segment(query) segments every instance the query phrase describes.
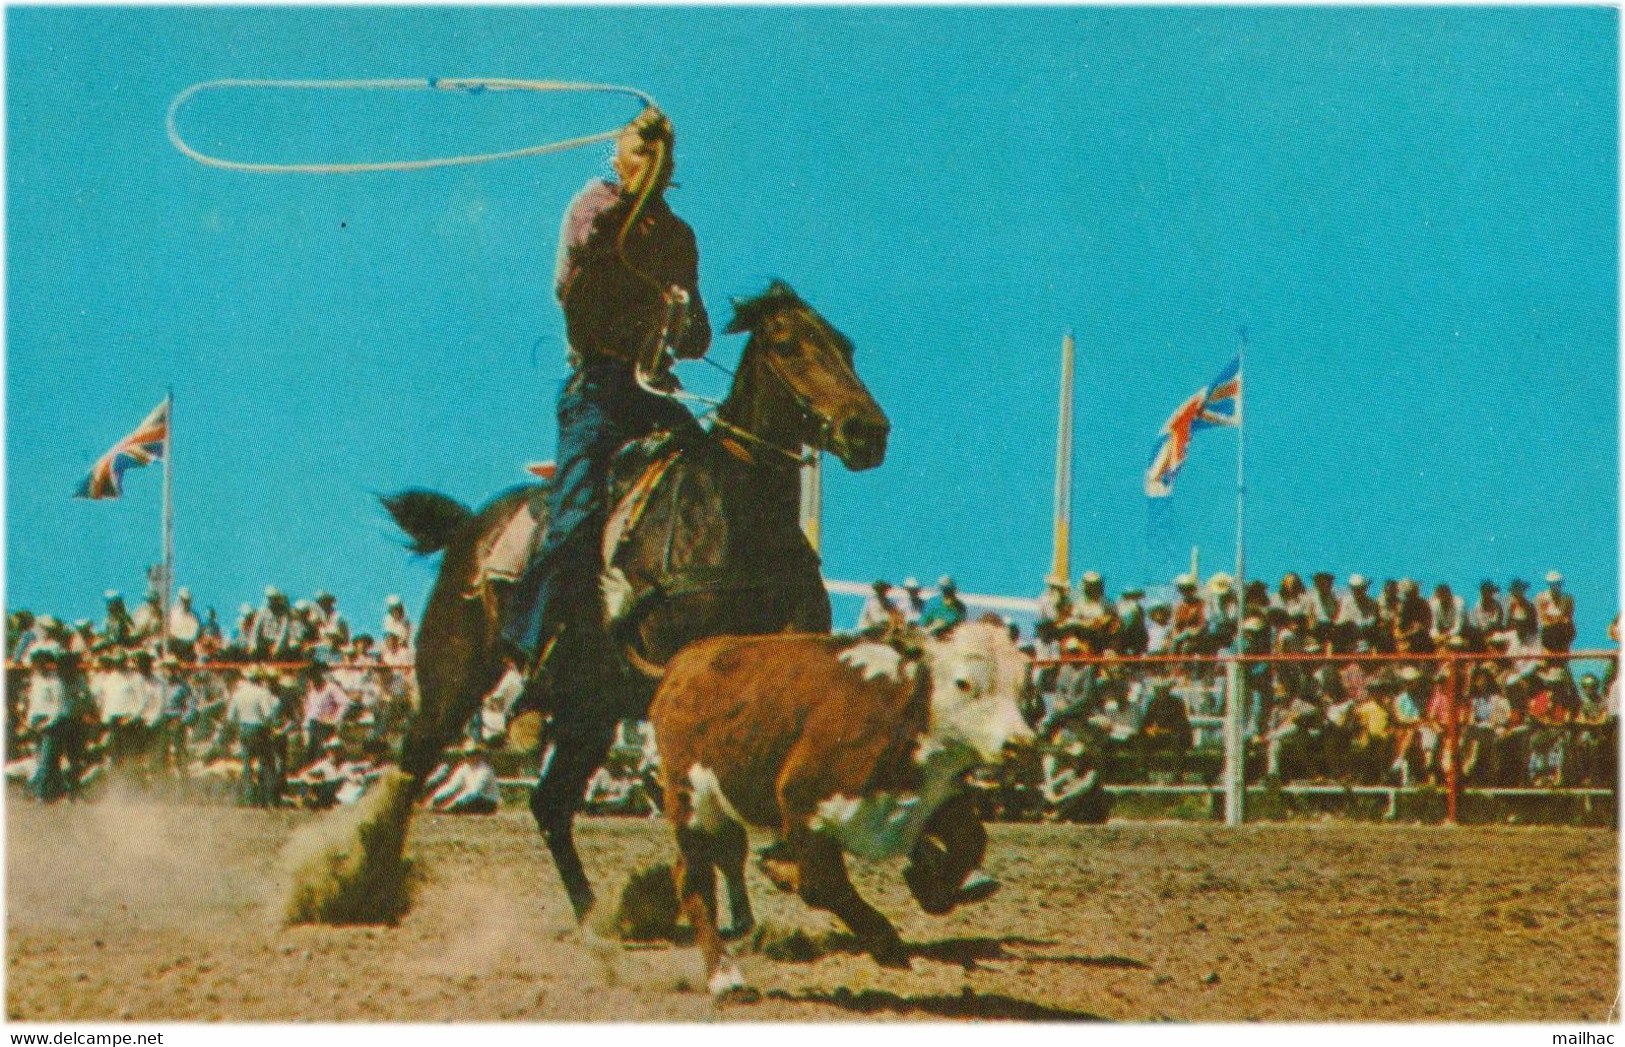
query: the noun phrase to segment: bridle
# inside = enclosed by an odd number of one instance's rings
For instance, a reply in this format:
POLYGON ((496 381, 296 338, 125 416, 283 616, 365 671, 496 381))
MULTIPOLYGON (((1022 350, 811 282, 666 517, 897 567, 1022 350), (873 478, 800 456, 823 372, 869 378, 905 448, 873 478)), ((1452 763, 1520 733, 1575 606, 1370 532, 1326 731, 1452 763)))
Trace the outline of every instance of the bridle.
MULTIPOLYGON (((714 428, 719 428, 731 436, 779 455, 796 468, 812 464, 821 450, 830 442, 834 422, 817 408, 808 397, 795 386, 774 361, 771 351, 762 349, 756 362, 776 379, 804 418, 818 423, 812 451, 791 450, 762 435, 723 419, 718 412, 722 402, 678 389, 663 389, 654 384, 659 378, 652 370, 675 356, 673 350, 685 320, 687 304, 686 292, 680 296, 669 293, 665 320, 650 352, 633 368, 637 383, 646 392, 678 402, 688 401, 704 404, 708 409, 702 418, 710 417, 714 428)), ((727 374, 734 374, 720 365, 712 364, 727 374)), ((766 336, 753 330, 752 339, 766 336)), ((837 352, 836 356, 846 363, 844 354, 837 352)))

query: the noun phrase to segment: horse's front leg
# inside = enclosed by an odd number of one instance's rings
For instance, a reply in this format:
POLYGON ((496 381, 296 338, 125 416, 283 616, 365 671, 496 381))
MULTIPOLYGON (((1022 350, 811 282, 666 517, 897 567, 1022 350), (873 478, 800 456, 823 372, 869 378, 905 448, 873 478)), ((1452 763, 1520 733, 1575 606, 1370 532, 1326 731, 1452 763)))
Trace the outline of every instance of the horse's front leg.
POLYGON ((584 706, 592 706, 599 695, 575 696, 559 705, 568 718, 556 716, 552 744, 543 762, 540 777, 532 793, 530 807, 554 861, 578 922, 584 922, 594 903, 594 895, 573 839, 573 818, 581 802, 586 783, 603 764, 613 738, 616 721, 600 715, 581 717, 578 711, 584 706))

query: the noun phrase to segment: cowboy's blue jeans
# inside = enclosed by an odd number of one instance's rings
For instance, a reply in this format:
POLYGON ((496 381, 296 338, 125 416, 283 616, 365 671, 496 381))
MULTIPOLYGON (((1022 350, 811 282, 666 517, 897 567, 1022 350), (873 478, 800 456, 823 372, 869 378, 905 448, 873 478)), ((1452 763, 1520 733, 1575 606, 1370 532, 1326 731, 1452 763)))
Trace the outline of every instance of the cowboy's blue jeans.
POLYGON ((548 531, 538 552, 515 588, 505 634, 507 639, 528 655, 535 655, 550 627, 549 613, 558 610, 551 606, 567 570, 592 570, 606 512, 604 498, 610 465, 617 451, 629 441, 639 439, 658 429, 678 430, 697 426, 692 416, 677 402, 647 392, 636 383, 630 364, 605 360, 584 366, 562 386, 557 405, 558 433, 555 475, 549 497, 548 531))

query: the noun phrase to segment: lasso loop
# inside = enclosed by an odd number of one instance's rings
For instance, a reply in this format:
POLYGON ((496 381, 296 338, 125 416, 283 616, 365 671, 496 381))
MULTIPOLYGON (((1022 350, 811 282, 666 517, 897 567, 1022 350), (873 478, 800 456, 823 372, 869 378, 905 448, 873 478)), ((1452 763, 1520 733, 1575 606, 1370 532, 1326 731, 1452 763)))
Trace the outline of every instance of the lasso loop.
POLYGON ((183 155, 213 168, 252 173, 343 174, 414 171, 543 155, 612 140, 620 134, 621 127, 599 133, 504 151, 412 160, 359 163, 253 163, 212 156, 195 149, 182 138, 177 127, 178 111, 194 96, 208 90, 243 89, 346 90, 435 90, 477 93, 488 91, 578 92, 620 93, 637 99, 645 106, 656 106, 652 96, 632 87, 578 82, 478 77, 472 78, 429 78, 329 80, 275 79, 219 79, 192 85, 178 94, 170 104, 166 117, 166 129, 170 141, 183 155))

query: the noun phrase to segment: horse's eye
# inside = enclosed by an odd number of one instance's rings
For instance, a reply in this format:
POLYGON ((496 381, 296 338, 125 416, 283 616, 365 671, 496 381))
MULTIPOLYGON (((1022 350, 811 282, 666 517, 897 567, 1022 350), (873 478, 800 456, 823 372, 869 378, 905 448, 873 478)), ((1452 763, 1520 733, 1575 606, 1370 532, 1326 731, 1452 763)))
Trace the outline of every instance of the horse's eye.
POLYGON ((763 332, 770 341, 777 343, 784 342, 792 336, 793 326, 787 318, 781 317, 776 317, 767 321, 764 325, 763 332))

